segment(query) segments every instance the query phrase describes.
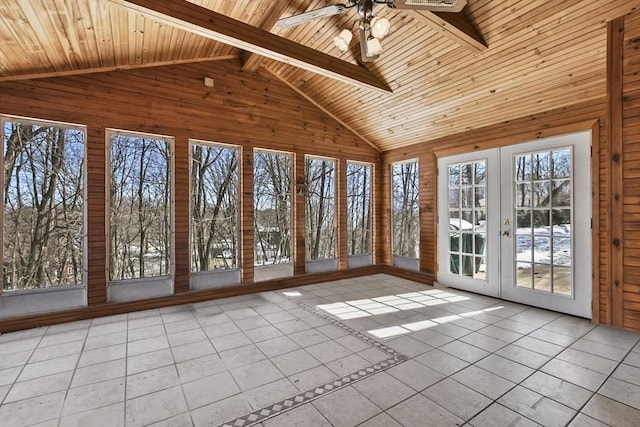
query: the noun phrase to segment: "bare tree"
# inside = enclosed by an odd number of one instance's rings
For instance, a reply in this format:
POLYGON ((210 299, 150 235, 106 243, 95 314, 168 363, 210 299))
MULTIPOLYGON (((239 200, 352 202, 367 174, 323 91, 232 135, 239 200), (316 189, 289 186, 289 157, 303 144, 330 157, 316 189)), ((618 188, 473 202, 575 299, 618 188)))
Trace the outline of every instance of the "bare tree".
POLYGON ((291 190, 292 156, 284 154, 261 151, 255 151, 254 156, 254 224, 255 230, 254 261, 255 265, 276 264, 291 261, 291 190))
POLYGON ((419 187, 418 160, 406 162, 392 165, 392 188, 393 254, 400 256, 412 258, 418 258, 419 227, 419 207, 418 203, 419 187))
POLYGON ((84 192, 83 179, 84 157, 84 133, 80 130, 44 125, 36 125, 7 121, 3 125, 5 154, 4 159, 4 244, 3 289, 10 290, 59 286, 82 283, 84 192))
POLYGON ((371 252, 371 179, 372 169, 371 165, 350 162, 347 164, 346 185, 347 209, 347 238, 348 254, 352 255, 367 254, 371 252))
POLYGON ((237 268, 237 263, 239 208, 238 187, 239 181, 238 160, 239 154, 237 148, 208 144, 193 144, 192 151, 191 186, 192 196, 191 206, 192 220, 192 271, 205 271, 217 269, 230 269, 237 268))
POLYGON ((169 275, 170 261, 170 158, 169 143, 163 138, 149 138, 113 133, 110 139, 111 144, 110 157, 111 166, 110 185, 110 279, 115 280, 169 275))
POLYGON ((335 219, 335 161, 326 159, 306 158, 305 163, 306 189, 306 217, 307 239, 307 259, 310 260, 335 258, 335 234, 336 230, 335 219))

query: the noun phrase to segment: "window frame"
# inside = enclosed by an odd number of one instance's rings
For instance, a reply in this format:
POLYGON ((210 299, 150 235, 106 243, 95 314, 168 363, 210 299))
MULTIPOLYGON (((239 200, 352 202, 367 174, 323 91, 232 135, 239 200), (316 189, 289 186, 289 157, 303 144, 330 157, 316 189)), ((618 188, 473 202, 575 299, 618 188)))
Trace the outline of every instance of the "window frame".
POLYGON ((105 210, 106 254, 107 288, 107 302, 122 302, 170 295, 174 294, 175 285, 174 281, 175 275, 175 138, 168 135, 150 133, 111 128, 105 128, 105 198, 106 206, 105 210), (110 219, 111 203, 110 193, 111 189, 111 164, 112 136, 130 136, 149 139, 161 139, 166 141, 169 154, 169 161, 168 165, 170 169, 169 180, 169 199, 170 224, 169 243, 169 273, 161 276, 122 279, 114 280, 110 279, 111 257, 111 223, 110 219))
POLYGON ((330 157, 310 154, 304 154, 304 166, 305 198, 303 207, 305 214, 304 218, 305 232, 305 261, 306 273, 315 273, 335 270, 338 268, 339 232, 338 227, 339 223, 338 198, 338 189, 339 181, 338 177, 339 159, 330 157), (335 236, 333 244, 333 252, 334 256, 331 258, 321 258, 313 260, 308 258, 308 248, 309 242, 306 238, 307 222, 307 216, 306 212, 308 195, 306 168, 306 164, 307 160, 318 160, 322 161, 333 162, 334 166, 333 177, 333 212, 332 225, 335 236))
MULTIPOLYGON (((88 138, 87 126, 82 124, 5 114, 0 114, 0 138, 3 143, 3 154, 0 158, 0 169, 4 171, 4 155, 5 123, 10 122, 18 122, 23 124, 54 127, 58 127, 67 130, 75 130, 83 133, 83 163, 82 167, 83 177, 82 182, 83 188, 82 200, 83 204, 82 213, 82 266, 81 271, 82 283, 70 285, 20 290, 6 291, 0 285, 0 301, 4 301, 0 318, 83 307, 87 306, 88 260, 88 203, 88 138)), ((0 259, 4 259, 4 226, 5 218, 4 195, 5 177, 3 172, 0 176, 0 185, 3 190, 2 194, 0 218, 0 230, 2 243, 0 247, 0 259)), ((3 282, 3 269, 0 269, 0 282, 3 282)))
POLYGON ((391 234, 390 243, 391 244, 390 251, 392 257, 393 265, 401 268, 419 271, 420 249, 420 237, 421 233, 420 220, 420 161, 418 157, 393 162, 390 165, 390 179, 389 183, 390 193, 390 216, 391 222, 390 230, 391 234), (416 233, 417 249, 416 258, 395 254, 395 225, 394 202, 394 167, 408 163, 415 163, 417 168, 417 210, 417 228, 416 233))
POLYGON ((255 246, 257 241, 255 231, 253 240, 254 254, 254 281, 259 281, 292 276, 293 274, 295 254, 295 193, 295 169, 296 153, 280 150, 257 148, 253 148, 253 170, 254 188, 252 189, 253 201, 253 210, 255 216, 255 157, 256 153, 263 153, 288 156, 291 160, 290 175, 289 204, 289 227, 291 236, 290 247, 291 258, 289 262, 277 264, 280 268, 268 265, 259 265, 255 263, 255 246), (276 269, 281 271, 275 271, 276 269))
POLYGON ((242 199, 243 177, 243 147, 240 145, 224 143, 194 138, 190 138, 188 143, 189 179, 189 264, 190 290, 199 290, 217 288, 232 285, 236 285, 241 283, 243 234, 242 236, 242 199), (238 220, 235 227, 236 238, 238 243, 236 249, 236 268, 219 270, 195 271, 192 270, 193 243, 192 196, 192 184, 191 175, 193 168, 193 155, 192 150, 195 145, 202 145, 212 147, 229 148, 237 150, 238 159, 237 174, 237 197, 236 204, 238 216, 238 220))
POLYGON ((348 191, 349 187, 348 184, 349 176, 348 172, 350 164, 364 166, 370 167, 369 184, 368 183, 369 196, 369 252, 358 254, 349 254, 348 245, 347 241, 347 264, 349 268, 370 265, 373 263, 374 228, 375 215, 373 215, 374 199, 374 191, 375 169, 374 164, 370 162, 351 160, 347 160, 345 167, 345 189, 346 203, 345 207, 346 217, 346 227, 345 234, 349 240, 349 213, 347 210, 349 204, 348 199, 349 195, 348 191))

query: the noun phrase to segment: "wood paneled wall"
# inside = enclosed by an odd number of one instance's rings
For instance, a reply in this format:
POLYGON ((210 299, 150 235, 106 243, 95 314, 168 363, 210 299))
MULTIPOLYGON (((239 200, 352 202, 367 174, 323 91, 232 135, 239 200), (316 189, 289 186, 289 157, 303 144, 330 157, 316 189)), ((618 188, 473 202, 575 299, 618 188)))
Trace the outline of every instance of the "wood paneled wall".
MULTIPOLYGON (((174 208, 175 290, 177 294, 189 292, 190 258, 189 231, 189 139, 198 139, 242 146, 241 230, 243 239, 240 248, 243 284, 251 284, 253 280, 253 148, 262 148, 293 152, 295 157, 295 215, 294 272, 299 275, 305 273, 304 238, 304 154, 324 156, 336 159, 340 169, 337 176, 344 180, 347 159, 379 164, 378 153, 370 146, 280 81, 261 74, 242 72, 239 59, 141 70, 134 70, 36 80, 0 83, 0 114, 11 115, 73 123, 87 126, 88 301, 90 306, 105 304, 107 300, 107 225, 106 158, 105 129, 110 128, 172 136, 174 140, 175 177, 174 208), (206 88, 202 82, 205 76, 214 78, 214 88, 206 88)), ((345 241, 340 243, 339 256, 346 257, 345 241)), ((346 267, 346 259, 340 262, 341 267, 346 267)))
MULTIPOLYGON (((472 151, 508 145, 583 130, 593 130, 592 154, 593 182, 593 238, 594 248, 602 248, 592 256, 594 260, 593 295, 594 303, 593 318, 594 322, 611 323, 611 288, 608 274, 611 262, 608 255, 609 237, 611 223, 608 219, 610 174, 609 165, 609 151, 606 125, 607 105, 605 98, 597 101, 583 103, 529 116, 476 130, 385 152, 383 156, 382 181, 388 183, 391 163, 405 159, 418 158, 420 163, 420 271, 434 281, 437 273, 437 158, 472 151)), ((378 187, 382 195, 381 223, 390 224, 390 185, 384 184, 378 187)), ((387 227, 382 233, 376 251, 381 254, 385 263, 390 263, 391 257, 389 245, 391 230, 387 227)))
POLYGON ((610 218, 612 233, 608 246, 612 262, 609 279, 612 284, 612 325, 640 331, 640 122, 640 13, 636 12, 609 23, 609 52, 608 87, 611 145, 611 151, 608 161, 611 166, 610 205, 610 218))

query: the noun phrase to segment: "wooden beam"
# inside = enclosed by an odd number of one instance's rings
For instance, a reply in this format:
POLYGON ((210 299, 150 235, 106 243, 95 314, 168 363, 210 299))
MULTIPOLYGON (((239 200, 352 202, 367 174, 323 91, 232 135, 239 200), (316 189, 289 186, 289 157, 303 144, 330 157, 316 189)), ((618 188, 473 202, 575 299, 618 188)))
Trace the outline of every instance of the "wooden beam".
POLYGON ((274 70, 268 67, 262 67, 270 74, 296 92, 319 109, 339 123, 342 126, 350 131, 364 142, 374 148, 378 153, 382 152, 379 146, 371 141, 328 110, 310 96, 291 83, 274 70))
MULTIPOLYGON (((290 0, 286 1, 282 1, 274 2, 268 14, 261 24, 262 29, 270 32, 275 27, 277 22, 282 16, 283 12, 296 0, 290 0)), ((245 51, 243 54, 243 71, 255 72, 259 68, 263 61, 264 57, 253 52, 245 51)))
POLYGON ((430 27, 464 47, 475 53, 488 49, 487 43, 474 26, 469 20, 464 11, 459 13, 443 13, 423 11, 413 11, 414 14, 423 22, 430 27))
POLYGON ((140 64, 131 64, 115 66, 110 66, 90 68, 61 71, 53 71, 6 76, 0 76, 0 82, 18 81, 25 80, 30 80, 47 78, 89 74, 114 71, 118 71, 147 68, 174 65, 199 62, 206 62, 233 59, 239 58, 239 55, 221 55, 223 56, 191 58, 178 60, 165 61, 140 64))
POLYGON ((161 2, 154 0, 108 0, 113 3, 142 14, 147 18, 229 45, 248 51, 310 71, 364 88, 387 92, 392 92, 390 86, 364 68, 302 45, 197 5, 183 0, 165 0, 161 2))
POLYGON ((608 205, 608 219, 610 226, 610 263, 609 268, 610 296, 609 313, 611 326, 623 328, 624 324, 624 251, 623 239, 624 229, 623 207, 624 179, 623 156, 624 147, 623 126, 624 116, 623 103, 624 47, 624 16, 607 23, 607 91, 608 113, 607 124, 608 148, 610 156, 610 183, 608 205))

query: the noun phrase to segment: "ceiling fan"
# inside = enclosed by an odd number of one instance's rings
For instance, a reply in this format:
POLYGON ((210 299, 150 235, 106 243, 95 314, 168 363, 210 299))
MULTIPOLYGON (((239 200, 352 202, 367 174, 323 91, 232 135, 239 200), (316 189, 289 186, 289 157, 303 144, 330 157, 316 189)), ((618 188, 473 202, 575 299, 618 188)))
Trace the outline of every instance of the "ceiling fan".
MULTIPOLYGON (((361 57, 363 62, 371 62, 378 58, 382 50, 380 40, 390 31, 390 22, 385 18, 380 18, 373 16, 373 8, 378 5, 385 5, 391 8, 417 10, 427 10, 433 12, 460 12, 467 3, 467 0, 348 0, 347 4, 335 4, 288 17, 282 18, 277 21, 277 25, 282 28, 287 28, 309 22, 314 20, 344 13, 355 7, 360 17, 356 22, 358 23, 361 57)), ((343 52, 347 50, 352 38, 351 30, 345 29, 333 40, 337 47, 343 52)))

